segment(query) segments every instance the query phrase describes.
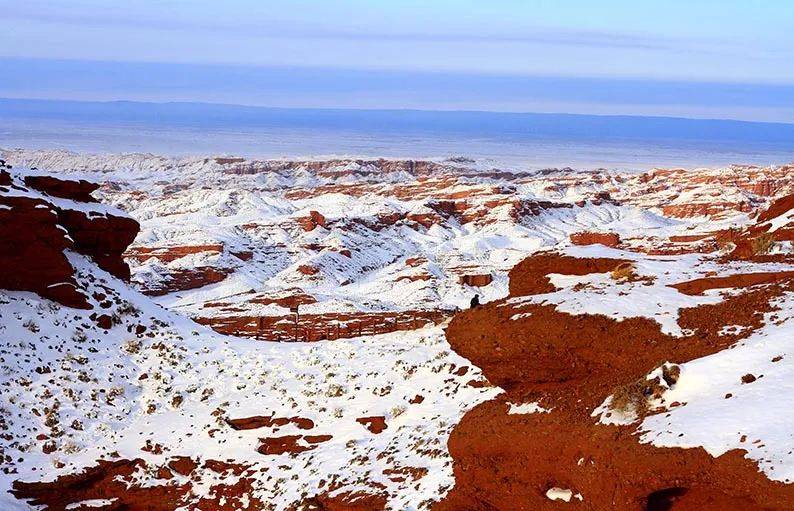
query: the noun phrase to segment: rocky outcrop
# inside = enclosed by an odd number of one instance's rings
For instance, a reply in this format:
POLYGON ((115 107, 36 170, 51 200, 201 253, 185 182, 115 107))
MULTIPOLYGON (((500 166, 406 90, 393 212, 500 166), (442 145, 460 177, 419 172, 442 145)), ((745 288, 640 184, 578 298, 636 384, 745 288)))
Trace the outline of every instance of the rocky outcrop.
POLYGON ((493 280, 493 276, 490 274, 466 274, 459 277, 459 283, 463 285, 474 287, 483 287, 489 285, 493 280))
POLYGON ((312 210, 307 217, 299 218, 299 222, 304 231, 308 232, 312 231, 319 226, 322 227, 326 227, 326 218, 322 214, 317 211, 312 210))
POLYGON ((584 231, 571 234, 570 239, 571 243, 575 245, 587 245, 600 244, 605 246, 614 248, 619 246, 621 241, 619 234, 615 233, 594 232, 588 231, 584 231))
POLYGON ((202 266, 194 268, 171 270, 168 274, 168 278, 164 281, 152 287, 144 287, 141 291, 148 296, 161 296, 173 292, 195 289, 220 282, 226 279, 233 270, 224 268, 216 268, 209 266, 202 266))
MULTIPOLYGON (((301 312, 297 326, 295 315, 291 313, 277 316, 253 316, 245 315, 198 317, 194 319, 199 323, 207 325, 219 333, 275 341, 301 340, 308 342, 339 339, 381 334, 391 332, 413 330, 434 324, 438 324, 448 319, 451 313, 443 310, 416 310, 396 312, 349 312, 314 314, 301 312)), ((314 303, 310 301, 287 301, 277 304, 284 307, 294 304, 314 303)), ((254 299, 254 303, 270 303, 267 299, 262 300, 254 299)), ((240 312, 233 308, 229 311, 222 307, 221 312, 240 312)))
POLYGON ((122 255, 125 250, 134 239, 138 232, 139 228, 138 222, 128 217, 110 214, 100 215, 94 215, 78 210, 64 209, 58 208, 58 222, 68 230, 70 236, 74 241, 73 249, 90 257, 104 270, 124 280, 130 280, 130 270, 122 255))
POLYGON ((99 201, 90 194, 99 188, 99 184, 94 183, 83 180, 65 180, 45 175, 29 175, 24 177, 24 184, 31 188, 45 193, 53 197, 62 198, 88 203, 96 203, 99 201))
POLYGON ((719 233, 719 238, 725 242, 733 243, 734 248, 728 255, 729 259, 761 261, 784 261, 790 259, 792 255, 782 254, 772 254, 774 248, 780 242, 794 242, 794 215, 790 215, 794 207, 794 193, 779 198, 770 204, 768 208, 760 213, 755 223, 740 230, 729 230, 719 233))
POLYGON ((12 290, 30 291, 68 306, 79 308, 90 308, 85 295, 78 291, 76 282, 73 277, 74 271, 63 251, 74 244, 68 239, 65 232, 57 224, 57 214, 45 201, 23 197, 10 197, 0 196, 0 268, 0 288, 12 290))
POLYGON ((98 186, 84 181, 70 181, 48 176, 15 176, 4 168, 1 182, 8 183, 0 188, 0 268, 0 288, 30 291, 72 307, 89 308, 87 298, 77 288, 73 275, 73 269, 63 250, 69 249, 90 257, 103 269, 120 278, 129 279, 130 272, 121 255, 137 234, 139 226, 137 222, 128 217, 111 213, 97 205, 90 194, 98 186))
MULTIPOLYGON (((135 260, 139 263, 145 262, 150 259, 156 259, 164 263, 169 263, 186 256, 194 254, 203 253, 219 254, 223 252, 224 244, 216 243, 218 244, 189 245, 158 247, 135 246, 130 248, 124 253, 124 257, 135 260)), ((240 255, 236 254, 241 260, 248 260, 253 256, 251 252, 244 253, 240 251, 240 255), (248 259, 242 259, 247 256, 248 259)))
MULTIPOLYGON (((642 317, 617 320, 601 315, 582 313, 571 315, 544 303, 513 305, 505 299, 457 314, 446 332, 452 349, 481 368, 488 380, 504 389, 505 393, 472 409, 453 430, 448 446, 454 459, 455 487, 434 510, 445 511, 561 509, 562 503, 551 498, 566 494, 571 506, 592 509, 644 510, 649 509, 790 509, 794 504, 794 487, 767 479, 738 449, 714 458, 703 449, 659 448, 638 441, 635 425, 611 425, 598 423, 591 413, 607 396, 636 382, 639 399, 656 391, 646 377, 662 360, 684 362, 726 349, 761 326, 774 298, 792 290, 792 282, 752 276, 747 283, 771 282, 775 284, 729 296, 723 302, 680 310, 679 325, 689 332, 683 339, 666 335, 655 321, 642 317), (539 403, 541 413, 510 413, 510 403, 539 403), (740 325, 741 333, 724 335, 725 325, 740 325)), ((536 284, 543 273, 566 273, 560 267, 577 274, 609 268, 615 261, 565 260, 556 265, 549 254, 521 264, 510 275, 511 297, 546 292, 547 286, 536 284)), ((662 373, 674 386, 678 372, 671 370, 662 373)), ((688 283, 683 289, 703 286, 688 283)))
POLYGON ((371 417, 365 417, 357 418, 356 421, 366 427, 368 431, 374 434, 378 434, 385 430, 388 427, 385 420, 385 417, 381 416, 373 416, 371 417))
POLYGON ((524 260, 514 267, 509 273, 509 292, 511 297, 547 293, 557 290, 547 276, 552 273, 567 275, 586 275, 592 273, 603 273, 610 272, 627 261, 622 259, 600 258, 577 258, 552 252, 534 255, 524 260))
POLYGON ((53 481, 28 483, 16 481, 12 491, 13 495, 47 511, 61 511, 65 509, 115 511, 127 510, 172 511, 184 505, 184 499, 191 494, 192 482, 178 482, 175 474, 192 479, 193 484, 202 481, 202 475, 194 473, 199 466, 216 477, 225 474, 236 475, 234 482, 227 484, 214 484, 209 495, 200 498, 194 509, 229 511, 240 508, 238 501, 241 495, 251 496, 245 499, 250 509, 264 509, 265 504, 252 495, 252 478, 244 474, 247 467, 209 459, 200 464, 194 460, 177 456, 161 466, 150 466, 141 459, 128 460, 102 461, 78 474, 62 476, 53 481), (162 484, 142 485, 129 484, 136 472, 148 470, 155 473, 162 484), (105 502, 110 503, 102 507, 77 507, 73 504, 66 507, 67 503, 78 503, 86 501, 93 504, 105 502))

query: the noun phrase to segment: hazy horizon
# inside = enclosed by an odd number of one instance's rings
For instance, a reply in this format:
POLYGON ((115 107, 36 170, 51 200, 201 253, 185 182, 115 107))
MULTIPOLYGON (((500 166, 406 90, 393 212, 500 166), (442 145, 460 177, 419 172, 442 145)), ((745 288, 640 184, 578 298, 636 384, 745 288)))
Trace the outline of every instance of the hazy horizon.
POLYGON ((794 124, 656 117, 456 111, 271 108, 199 103, 94 102, 0 99, 0 115, 5 121, 0 128, 0 148, 59 149, 99 153, 146 152, 174 156, 228 154, 257 158, 353 157, 432 158, 463 156, 480 160, 486 165, 513 168, 557 167, 643 169, 659 166, 722 166, 734 163, 767 165, 794 162, 794 124))

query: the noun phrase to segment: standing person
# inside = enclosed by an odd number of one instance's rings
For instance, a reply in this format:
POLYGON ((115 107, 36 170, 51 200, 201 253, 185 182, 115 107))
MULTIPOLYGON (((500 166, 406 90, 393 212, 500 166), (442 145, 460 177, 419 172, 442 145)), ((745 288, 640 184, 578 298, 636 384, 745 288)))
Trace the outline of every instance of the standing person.
POLYGON ((480 304, 479 299, 479 295, 477 294, 475 294, 473 298, 471 300, 470 305, 472 309, 479 307, 480 304))

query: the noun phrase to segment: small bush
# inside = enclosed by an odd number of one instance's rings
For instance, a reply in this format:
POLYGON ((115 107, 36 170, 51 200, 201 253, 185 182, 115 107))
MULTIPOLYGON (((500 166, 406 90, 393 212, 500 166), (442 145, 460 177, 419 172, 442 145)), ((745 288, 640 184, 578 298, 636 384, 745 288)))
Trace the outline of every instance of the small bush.
POLYGON ((635 269, 633 263, 629 262, 623 262, 614 268, 611 273, 611 278, 617 281, 624 280, 628 280, 636 277, 635 269))
POLYGON ((41 330, 40 329, 36 322, 32 319, 28 319, 23 323, 23 327, 33 333, 37 333, 41 330))
POLYGON ((773 234, 769 233, 764 233, 755 238, 751 239, 751 247, 753 255, 761 255, 768 254, 771 250, 775 244, 775 240, 773 234))
POLYGON ((633 412, 642 417, 648 410, 648 401, 645 392, 646 386, 644 381, 637 381, 632 383, 619 386, 613 392, 611 404, 612 409, 625 413, 633 412))

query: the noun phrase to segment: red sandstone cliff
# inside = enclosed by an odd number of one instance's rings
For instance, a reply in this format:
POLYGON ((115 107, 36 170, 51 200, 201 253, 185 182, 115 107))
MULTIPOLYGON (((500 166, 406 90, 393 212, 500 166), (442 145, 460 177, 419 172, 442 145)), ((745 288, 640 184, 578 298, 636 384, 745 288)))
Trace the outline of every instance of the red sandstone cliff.
POLYGON ((4 163, 0 169, 0 269, 0 288, 33 292, 71 307, 88 308, 88 304, 73 278, 73 269, 64 251, 68 249, 92 258, 101 268, 120 278, 129 279, 130 271, 121 254, 137 235, 139 227, 136 221, 119 213, 110 211, 98 204, 90 194, 99 186, 85 181, 64 180, 50 176, 23 176, 13 172, 4 163))

